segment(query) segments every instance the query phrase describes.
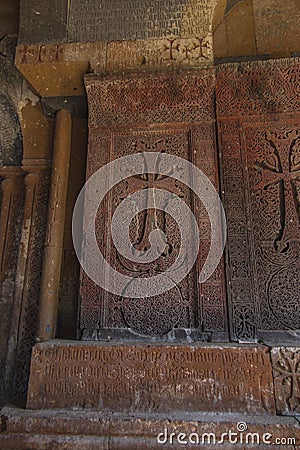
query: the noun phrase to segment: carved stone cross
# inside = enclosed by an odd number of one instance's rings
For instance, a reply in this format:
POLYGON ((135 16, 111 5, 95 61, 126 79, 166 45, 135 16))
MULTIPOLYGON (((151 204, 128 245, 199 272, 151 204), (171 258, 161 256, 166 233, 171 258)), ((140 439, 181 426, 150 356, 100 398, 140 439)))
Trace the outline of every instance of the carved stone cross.
MULTIPOLYGON (((149 236, 152 231, 158 229, 167 234, 166 223, 166 215, 164 211, 152 207, 156 202, 154 189, 162 189, 170 192, 170 199, 175 192, 181 198, 183 194, 176 180, 166 175, 159 174, 160 155, 164 150, 165 143, 163 139, 150 144, 143 141, 137 142, 136 147, 137 152, 144 153, 148 151, 153 151, 157 152, 156 169, 156 173, 147 173, 147 164, 145 158, 145 173, 135 176, 128 180, 125 193, 126 197, 140 190, 146 189, 146 200, 145 211, 140 213, 138 226, 135 235, 133 246, 137 251, 144 253, 151 247, 149 240, 149 236)), ((160 242, 156 244, 158 248, 166 248, 160 256, 165 257, 170 256, 173 250, 171 242, 160 242)), ((170 167, 170 176, 172 171, 170 167)))
POLYGON ((300 180, 300 134, 296 131, 282 134, 284 135, 267 132, 265 138, 270 148, 270 152, 263 160, 256 163, 256 169, 263 170, 261 174, 262 180, 254 186, 256 190, 264 190, 273 185, 280 183, 281 209, 281 223, 282 227, 280 236, 275 242, 276 251, 282 252, 287 249, 290 242, 300 242, 299 205, 296 191, 295 182, 300 180))

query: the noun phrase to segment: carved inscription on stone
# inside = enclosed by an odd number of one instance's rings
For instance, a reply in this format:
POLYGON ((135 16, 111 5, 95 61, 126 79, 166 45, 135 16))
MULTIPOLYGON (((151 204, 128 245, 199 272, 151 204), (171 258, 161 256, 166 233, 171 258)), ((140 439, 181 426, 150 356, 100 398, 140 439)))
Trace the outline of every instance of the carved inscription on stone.
POLYGON ((190 0, 150 0, 146 1, 138 0, 115 0, 111 2, 107 0, 99 2, 92 0, 71 0, 68 41, 73 42, 112 41, 124 40, 157 39, 169 36, 188 38, 197 36, 201 38, 205 37, 210 30, 210 20, 212 12, 212 2, 208 0, 202 0, 198 1, 190 0))
POLYGON ((121 411, 167 412, 182 411, 216 411, 252 413, 257 412, 274 411, 274 406, 271 364, 268 352, 264 347, 204 347, 128 345, 92 345, 75 344, 71 345, 57 344, 42 344, 35 347, 33 353, 28 401, 27 407, 35 409, 44 408, 68 408, 72 407, 121 411))
POLYGON ((274 348, 271 353, 273 370, 276 405, 277 413, 285 415, 294 415, 300 413, 300 352, 299 348, 274 348))

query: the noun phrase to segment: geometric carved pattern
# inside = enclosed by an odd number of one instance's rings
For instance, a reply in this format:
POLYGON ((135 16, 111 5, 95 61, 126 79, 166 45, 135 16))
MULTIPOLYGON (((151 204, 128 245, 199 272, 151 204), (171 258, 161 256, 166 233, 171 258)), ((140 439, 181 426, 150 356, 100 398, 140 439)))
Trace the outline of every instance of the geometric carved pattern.
POLYGON ((16 403, 23 401, 26 396, 28 382, 30 370, 31 351, 36 341, 36 337, 40 289, 41 272, 44 250, 44 244, 46 225, 48 198, 49 193, 50 171, 46 169, 33 173, 29 173, 25 179, 27 194, 30 204, 26 206, 30 212, 30 221, 25 219, 22 226, 25 230, 24 241, 20 244, 24 246, 28 245, 28 252, 26 268, 24 275, 24 283, 19 314, 19 326, 17 338, 15 371, 13 382, 13 398, 16 403))
POLYGON ((8 374, 7 366, 12 364, 12 359, 9 349, 9 339, 12 327, 12 322, 14 317, 13 298, 16 282, 16 269, 17 265, 21 231, 20 214, 22 217, 23 209, 23 174, 21 168, 15 166, 13 167, 0 167, 0 315, 1 319, 0 326, 0 405, 10 400, 10 378, 8 374))
POLYGON ((266 333, 270 336, 277 332, 300 329, 299 299, 300 295, 300 217, 299 213, 300 189, 300 130, 297 115, 300 105, 299 75, 300 67, 298 63, 282 62, 254 63, 250 65, 231 65, 219 71, 218 76, 217 101, 223 172, 224 201, 228 219, 228 246, 227 250, 228 274, 228 291, 230 303, 232 337, 241 340, 255 339, 266 333), (293 110, 293 115, 286 113, 293 110))
MULTIPOLYGON (((82 274, 81 299, 81 329, 90 331, 90 336, 94 335, 93 330, 104 328, 129 328, 141 335, 163 335, 175 328, 199 328, 206 332, 226 332, 227 326, 223 267, 221 263, 213 276, 202 286, 197 281, 201 268, 205 262, 210 245, 210 225, 207 214, 201 202, 193 197, 188 187, 173 178, 147 174, 131 177, 115 186, 106 197, 99 208, 95 223, 98 245, 109 264, 119 272, 131 277, 147 277, 162 273, 176 260, 180 247, 180 232, 174 219, 163 211, 149 208, 135 216, 130 228, 130 238, 135 248, 142 251, 149 248, 148 237, 154 226, 165 232, 169 249, 156 260, 148 264, 132 264, 117 252, 109 232, 112 215, 121 202, 139 189, 160 188, 173 193, 182 199, 194 211, 201 234, 199 255, 195 266, 188 276, 166 293, 145 299, 123 298, 105 291, 93 283, 86 275, 82 274)), ((90 127, 88 165, 88 177, 101 167, 117 158, 136 153, 157 152, 157 165, 161 153, 171 154, 190 161, 202 170, 218 188, 218 171, 216 163, 213 92, 215 82, 213 70, 204 70, 201 74, 191 70, 180 74, 165 72, 150 76, 142 73, 102 77, 88 76, 86 80, 89 108, 89 123, 90 127)), ((130 167, 122 169, 130 174, 130 167)))
POLYGON ((296 348, 274 348, 271 353, 272 357, 272 361, 274 381, 276 404, 278 414, 287 415, 296 414, 300 414, 300 350, 296 348))

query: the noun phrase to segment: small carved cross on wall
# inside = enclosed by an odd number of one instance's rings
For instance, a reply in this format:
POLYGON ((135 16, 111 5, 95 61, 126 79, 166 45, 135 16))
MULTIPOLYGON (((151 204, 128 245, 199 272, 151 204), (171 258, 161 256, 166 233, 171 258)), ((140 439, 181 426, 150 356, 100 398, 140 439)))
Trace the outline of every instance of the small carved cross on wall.
POLYGON ((167 56, 167 60, 174 61, 186 60, 191 59, 195 60, 200 59, 204 59, 208 60, 210 58, 206 53, 209 48, 209 44, 207 40, 207 36, 199 38, 198 37, 185 39, 173 38, 168 38, 164 47, 163 52, 166 52, 167 56))
POLYGON ((295 182, 300 182, 300 131, 290 131, 292 132, 276 133, 266 132, 265 136, 265 140, 269 147, 270 152, 260 161, 256 162, 255 166, 261 173, 262 180, 255 185, 255 190, 265 190, 271 186, 279 183, 280 188, 281 216, 281 232, 279 237, 275 241, 275 247, 277 251, 282 252, 287 250, 290 242, 300 242, 299 204, 297 195, 295 182))
POLYGON ((286 402, 289 412, 299 412, 300 404, 300 351, 293 352, 293 349, 285 349, 273 350, 275 357, 273 357, 273 368, 275 379, 275 385, 278 390, 277 394, 280 399, 286 402))

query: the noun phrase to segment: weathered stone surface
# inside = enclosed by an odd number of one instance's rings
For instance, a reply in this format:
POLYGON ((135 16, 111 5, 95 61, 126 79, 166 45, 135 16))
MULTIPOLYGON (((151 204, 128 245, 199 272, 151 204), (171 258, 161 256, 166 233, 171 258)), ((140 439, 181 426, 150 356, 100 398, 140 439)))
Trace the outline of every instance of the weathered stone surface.
POLYGON ((0 205, 0 317, 1 315, 0 327, 0 404, 9 400, 9 381, 7 379, 7 369, 13 362, 9 355, 9 346, 11 327, 11 323, 14 311, 12 299, 14 294, 16 275, 16 269, 18 258, 18 252, 20 240, 21 219, 23 210, 23 175, 22 170, 18 167, 0 167, 0 196, 1 200, 0 205))
POLYGON ((234 0, 227 3, 227 7, 223 17, 223 20, 215 26, 213 31, 214 49, 214 58, 239 57, 244 56, 248 57, 256 54, 255 27, 253 8, 252 4, 252 0, 248 0, 238 1, 234 0))
POLYGON ((260 58, 273 57, 277 58, 284 57, 289 57, 300 51, 300 33, 298 25, 300 18, 300 12, 297 0, 287 0, 283 2, 280 0, 219 0, 215 9, 213 20, 213 28, 214 54, 215 58, 224 60, 228 59, 235 60, 250 60, 258 54, 260 58))
POLYGON ((145 39, 161 38, 169 35, 177 37, 205 37, 210 29, 210 20, 212 13, 212 1, 208 0, 195 1, 191 0, 147 0, 136 0, 126 1, 115 0, 112 4, 109 0, 105 0, 100 3, 94 0, 72 0, 70 9, 69 28, 68 38, 69 42, 111 41, 145 39))
POLYGON ((288 0, 284 2, 280 0, 264 0, 263 2, 259 0, 252 0, 255 19, 257 50, 258 54, 270 54, 276 56, 290 56, 291 52, 300 52, 300 31, 298 26, 300 19, 300 11, 298 2, 294 0, 288 0))
POLYGON ((198 68, 211 66, 213 57, 212 48, 212 36, 210 33, 202 38, 195 37, 181 38, 176 39, 169 37, 154 40, 120 41, 106 43, 102 42, 88 43, 18 45, 16 55, 16 66, 33 88, 43 97, 80 96, 85 95, 83 77, 86 73, 93 72, 99 74, 107 72, 119 72, 127 70, 139 70, 165 68, 198 68))
POLYGON ((1 0, 0 5, 1 10, 0 21, 0 36, 7 35, 18 35, 19 15, 19 0, 11 0, 8 2, 4 0, 1 0))
POLYGON ((213 56, 212 49, 212 35, 209 34, 203 37, 194 37, 182 38, 166 37, 162 39, 134 41, 123 41, 109 42, 107 45, 106 72, 115 71, 136 69, 140 68, 141 70, 155 68, 175 68, 206 67, 212 65, 212 60, 213 56))
POLYGON ((2 412, 4 433, 0 433, 0 446, 4 449, 26 449, 51 450, 63 448, 69 450, 123 449, 138 450, 144 448, 156 450, 160 448, 174 449, 185 448, 195 448, 199 439, 199 445, 208 450, 220 447, 230 450, 234 448, 241 450, 258 447, 263 450, 267 450, 273 443, 278 448, 294 450, 300 442, 300 427, 296 419, 271 416, 256 416, 237 414, 200 413, 186 414, 147 414, 137 413, 128 415, 124 414, 101 412, 60 410, 50 411, 35 411, 4 408, 2 412), (188 444, 180 444, 180 440, 187 440, 188 444), (232 433, 230 442, 229 435, 230 431, 232 433), (239 444, 235 443, 238 437, 239 444), (219 444, 224 439, 223 445, 219 444), (245 432, 239 432, 243 428, 245 432))
POLYGON ((19 42, 23 44, 62 42, 66 41, 67 35, 67 24, 68 0, 53 0, 49 1, 37 0, 21 0, 20 5, 20 15, 19 38, 19 42))
POLYGON ((268 349, 261 347, 235 347, 231 346, 219 347, 213 346, 201 347, 146 345, 127 345, 93 344, 49 342, 35 346, 33 353, 27 407, 31 409, 46 408, 62 408, 99 409, 129 412, 214 411, 255 413, 264 412, 274 413, 274 405, 272 375, 268 349))
POLYGON ((299 59, 224 66, 217 72, 217 113, 222 154, 221 165, 225 207, 228 219, 227 261, 228 291, 230 301, 232 336, 243 341, 254 339, 267 339, 271 342, 283 337, 287 343, 293 329, 296 337, 300 326, 299 301, 299 260, 300 248, 299 203, 299 160, 300 138, 299 126, 300 96, 298 85, 300 70, 299 59))
POLYGON ((300 414, 300 348, 292 348, 288 347, 286 348, 280 347, 278 348, 273 348, 271 352, 273 371, 274 382, 276 403, 276 407, 278 414, 285 415, 291 415, 300 414))
MULTIPOLYGON (((83 95, 84 91, 83 78, 84 74, 88 72, 89 68, 89 46, 85 57, 78 57, 78 47, 75 45, 70 46, 61 44, 35 45, 31 45, 18 45, 16 53, 16 65, 22 74, 40 96, 48 97, 83 95)), ((102 58, 98 60, 98 67, 102 58)), ((99 53, 95 53, 96 58, 99 53)))
POLYGON ((21 95, 22 80, 20 75, 14 66, 14 62, 16 39, 3 36, 0 40, 0 119, 1 123, 0 142, 0 165, 15 166, 21 165, 22 155, 22 140, 21 129, 17 109, 17 105, 21 95))
POLYGON ((0 118, 1 122, 0 143, 0 165, 12 166, 16 166, 20 164, 22 159, 22 153, 23 149, 22 140, 21 129, 17 112, 12 101, 7 95, 0 93, 0 118))

